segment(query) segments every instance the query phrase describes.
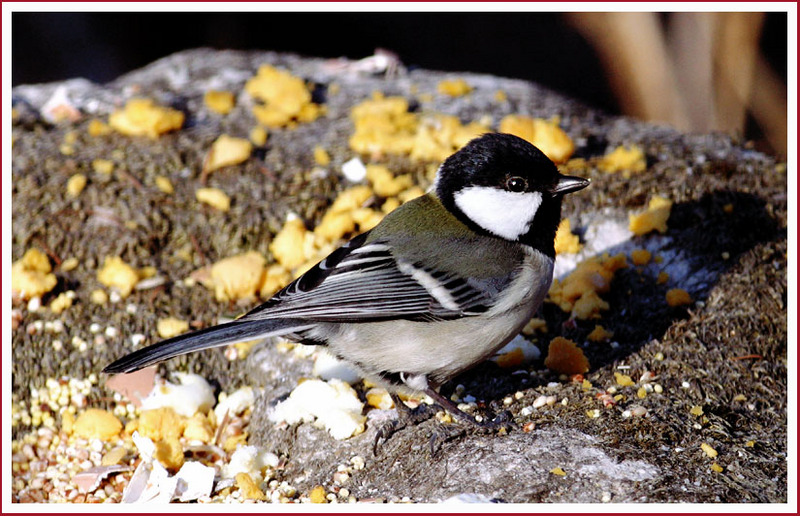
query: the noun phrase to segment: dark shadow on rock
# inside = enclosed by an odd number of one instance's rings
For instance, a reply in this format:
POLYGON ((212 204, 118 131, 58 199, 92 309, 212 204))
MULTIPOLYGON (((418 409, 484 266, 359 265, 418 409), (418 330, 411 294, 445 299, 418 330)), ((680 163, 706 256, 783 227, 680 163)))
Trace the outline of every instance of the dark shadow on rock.
MULTIPOLYGON (((547 322, 549 333, 538 338, 543 360, 550 340, 559 335, 572 340, 582 346, 594 371, 634 353, 653 339, 659 339, 674 322, 687 316, 688 307, 670 307, 665 300, 666 292, 672 288, 682 288, 688 291, 694 301, 704 301, 722 273, 737 263, 737 257, 761 243, 786 238, 786 232, 769 212, 767 202, 751 193, 722 190, 703 195, 698 201, 675 204, 672 208, 666 235, 652 233, 634 238, 605 251, 612 256, 623 252, 628 258, 629 266, 616 272, 609 292, 600 296, 611 305, 599 320, 573 320, 557 306, 546 302, 539 313, 547 322), (661 264, 653 261, 644 266, 633 265, 630 260, 630 251, 642 248, 650 250, 653 257, 662 256, 661 264), (611 342, 584 344, 597 323, 615 334, 611 342), (655 282, 661 270, 670 271, 670 281, 660 285, 655 282)), ((521 389, 532 387, 533 383, 530 376, 509 374, 492 363, 485 363, 453 380, 441 388, 448 394, 458 384, 466 385, 468 392, 480 400, 487 400, 493 410, 502 410, 502 398, 521 389)))

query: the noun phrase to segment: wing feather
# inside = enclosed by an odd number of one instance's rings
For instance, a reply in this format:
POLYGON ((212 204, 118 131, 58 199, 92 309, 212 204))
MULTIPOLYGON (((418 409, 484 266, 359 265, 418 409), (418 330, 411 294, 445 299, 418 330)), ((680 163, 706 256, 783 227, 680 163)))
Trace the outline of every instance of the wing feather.
POLYGON ((298 318, 315 322, 363 322, 399 318, 418 320, 453 319, 477 314, 489 309, 489 300, 479 287, 453 274, 427 270, 419 264, 398 263, 387 244, 379 241, 367 243, 366 233, 344 245, 282 290, 269 301, 246 315, 243 319, 298 318))

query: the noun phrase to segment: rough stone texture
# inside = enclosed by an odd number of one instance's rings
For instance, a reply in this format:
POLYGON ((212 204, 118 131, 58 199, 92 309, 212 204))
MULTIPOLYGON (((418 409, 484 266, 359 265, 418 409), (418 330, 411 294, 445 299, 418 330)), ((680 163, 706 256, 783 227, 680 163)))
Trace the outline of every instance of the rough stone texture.
MULTIPOLYGON (((615 344, 589 344, 584 349, 591 362, 590 391, 547 371, 540 360, 519 371, 504 371, 487 362, 442 389, 448 395, 459 382, 492 413, 510 409, 519 428, 506 435, 463 433, 439 441, 431 457, 430 435, 441 435, 441 425, 433 420, 395 434, 374 457, 370 451, 375 429, 341 443, 309 423, 281 429, 265 419, 270 406, 311 370, 308 362, 264 346, 246 362, 229 362, 219 350, 175 359, 163 368, 196 370, 225 389, 245 384, 264 385, 265 395, 251 422, 252 440, 287 458, 281 477, 305 492, 318 483, 330 487, 336 467, 358 454, 366 459, 366 468, 353 474, 346 486, 358 499, 436 501, 456 497, 513 502, 787 502, 787 479, 787 187, 785 166, 725 135, 684 135, 668 128, 607 116, 530 83, 494 77, 415 70, 395 78, 343 73, 322 60, 265 52, 226 52, 198 49, 170 56, 103 86, 80 80, 14 88, 13 100, 19 114, 13 126, 13 260, 35 245, 56 258, 76 257, 81 264, 71 272, 56 271, 60 291, 70 287, 78 293, 77 303, 61 317, 68 330, 62 351, 52 349, 53 334, 28 335, 24 327, 35 319, 55 320, 49 312, 30 314, 22 305, 22 325, 13 334, 13 388, 17 400, 52 376, 84 377, 130 349, 129 335, 142 332, 152 343, 156 319, 169 315, 210 324, 220 316, 241 313, 246 307, 221 305, 202 287, 186 288, 175 282, 200 266, 251 248, 264 252, 289 210, 299 213, 312 227, 343 184, 339 166, 355 155, 346 145, 352 130, 348 110, 376 90, 415 99, 418 111, 457 114, 464 122, 488 116, 495 124, 509 112, 546 117, 558 115, 582 157, 600 156, 616 145, 638 143, 648 155, 648 171, 628 179, 589 168, 578 173, 594 180, 590 189, 567 198, 564 212, 587 241, 580 258, 604 251, 620 253, 643 246, 664 257, 664 264, 621 270, 606 298, 612 307, 600 322, 615 333, 615 344), (240 93, 235 110, 225 118, 208 113, 201 101, 207 89, 239 91, 261 63, 274 63, 318 85, 314 96, 328 107, 328 116, 292 130, 271 130, 268 144, 246 163, 210 174, 208 185, 223 188, 235 201, 226 214, 197 207, 193 195, 208 146, 221 132, 244 137, 254 124, 247 95, 240 93), (89 118, 104 116, 135 94, 183 109, 188 117, 184 129, 154 141, 114 135, 97 139, 85 135, 89 118), (93 306, 87 294, 98 286, 95 273, 105 254, 119 255, 136 266, 153 265, 171 281, 163 288, 135 293, 121 305, 93 306), (628 211, 641 208, 655 192, 675 200, 667 235, 625 236, 628 211), (626 396, 614 408, 604 408, 595 394, 613 385, 615 370, 637 378, 647 370, 655 373, 665 392, 638 399, 635 388, 619 389, 626 396), (38 111, 59 86, 86 116, 74 123, 47 124, 38 111), (118 327, 121 335, 85 354, 69 345, 73 334, 88 338, 92 322, 118 327), (435 94, 437 81, 450 76, 464 77, 476 89, 466 97, 450 98, 435 94), (673 286, 685 287, 699 303, 687 309, 669 309, 663 302, 665 290, 673 286), (91 172, 91 160, 113 154, 121 171, 105 182, 91 172), (81 170, 91 179, 78 201, 65 198, 65 179, 81 170), (310 149, 320 143, 333 156, 328 175, 308 173, 314 165, 310 149), (78 129, 76 153, 66 158, 58 152, 65 133, 78 129), (177 192, 168 198, 154 188, 155 175, 172 176, 177 192), (558 403, 521 414, 541 394, 557 396, 558 403), (652 280, 663 267, 670 271, 671 284, 657 287, 652 280), (700 443, 708 443, 720 453, 713 461, 700 450, 700 443), (193 250, 190 264, 174 256, 187 245, 193 250), (626 417, 635 404, 648 410, 645 417, 626 417), (507 102, 493 100, 497 89, 507 92, 507 102), (695 405, 703 407, 703 418, 689 414, 695 405), (726 469, 720 474, 709 469, 714 460, 726 469), (549 472, 558 466, 568 474, 562 477, 549 472), (433 93, 431 101, 419 100, 420 93, 433 93), (532 421, 536 429, 525 433, 521 428, 532 421), (133 315, 124 309, 126 303, 137 305, 133 315), (340 85, 337 94, 328 94, 332 83, 340 85), (503 399, 521 392, 507 407, 503 399), (586 415, 600 408, 600 418, 586 415)), ((553 304, 541 310, 551 332, 538 342, 543 352, 551 337, 561 334, 582 344, 595 321, 573 323, 553 304)), ((421 175, 423 167, 403 158, 390 158, 392 169, 421 175)), ((559 272, 568 272, 576 258, 559 257, 559 272)), ((107 391, 95 393, 91 404, 102 405, 107 391)), ((391 416, 372 410, 369 422, 391 416)))

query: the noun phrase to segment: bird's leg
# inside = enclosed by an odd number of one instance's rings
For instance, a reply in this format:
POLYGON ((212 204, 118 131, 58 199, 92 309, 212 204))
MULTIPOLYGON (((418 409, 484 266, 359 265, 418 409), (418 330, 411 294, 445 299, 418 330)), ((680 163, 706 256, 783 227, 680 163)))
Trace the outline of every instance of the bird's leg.
POLYGON ((440 394, 431 388, 427 388, 424 392, 434 400, 439 405, 458 419, 482 429, 491 430, 496 430, 502 428, 506 428, 513 425, 511 415, 508 411, 504 411, 491 420, 483 420, 479 421, 473 416, 464 412, 453 402, 440 394))
POLYGON ((396 407, 398 418, 385 423, 378 428, 373 446, 373 454, 377 455, 377 451, 379 446, 384 443, 396 432, 407 427, 416 425, 429 419, 435 415, 436 411, 432 406, 423 403, 414 409, 412 409, 403 402, 397 394, 390 392, 390 396, 396 407))

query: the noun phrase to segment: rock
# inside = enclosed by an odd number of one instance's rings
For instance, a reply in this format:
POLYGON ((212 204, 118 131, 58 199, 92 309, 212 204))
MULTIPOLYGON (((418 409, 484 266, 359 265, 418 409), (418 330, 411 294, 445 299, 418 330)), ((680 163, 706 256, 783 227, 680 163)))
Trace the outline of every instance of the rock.
MULTIPOLYGON (((267 346, 251 353, 246 361, 228 361, 220 349, 177 358, 162 366, 169 370, 189 369, 219 383, 227 392, 246 384, 266 389, 249 425, 250 442, 287 459, 279 475, 302 492, 331 485, 340 465, 362 464, 350 469, 346 487, 355 498, 433 502, 455 499, 510 502, 785 502, 787 498, 787 278, 787 166, 724 134, 682 134, 670 128, 607 115, 529 82, 483 75, 416 70, 390 77, 352 72, 329 61, 271 52, 198 49, 174 54, 101 86, 81 79, 13 88, 13 257, 18 260, 33 241, 82 266, 54 273, 77 293, 76 303, 60 316, 73 335, 88 335, 89 324, 100 321, 121 331, 86 353, 68 346, 54 350, 54 335, 13 332, 13 387, 16 402, 48 378, 88 376, 126 352, 125 337, 137 333, 155 338, 156 320, 166 314, 209 325, 250 308, 216 302, 211 291, 182 282, 194 271, 228 256, 254 251, 269 257, 269 245, 291 211, 313 229, 338 192, 351 184, 341 173, 342 165, 359 156, 347 146, 353 127, 349 110, 377 91, 410 99, 414 112, 456 115, 462 123, 482 120, 494 129, 505 115, 516 114, 549 119, 555 116, 576 147, 571 172, 593 179, 591 187, 566 199, 563 214, 583 241, 580 255, 559 255, 556 275, 566 275, 579 260, 604 252, 629 254, 635 249, 647 249, 655 258, 646 265, 626 267, 615 274, 601 321, 574 321, 556 305, 545 304, 539 316, 547 321, 548 334, 538 336, 540 350, 556 335, 581 345, 592 367, 578 383, 544 370, 542 357, 522 370, 503 370, 488 362, 442 388, 447 396, 457 388, 490 415, 509 409, 518 427, 506 435, 478 434, 433 420, 395 434, 373 457, 371 450, 377 424, 392 412, 369 411, 366 433, 338 442, 308 422, 283 429, 268 420, 266 412, 312 370, 311 360, 267 346), (286 70, 312 84, 312 100, 325 106, 327 114, 291 129, 270 129, 266 144, 255 148, 249 160, 202 176, 208 148, 222 133, 245 139, 256 124, 244 85, 265 62, 286 70), (153 140, 118 135, 88 136, 87 128, 94 117, 104 119, 132 97, 145 97, 185 113, 184 128, 153 140), (169 280, 159 292, 134 290, 125 302, 142 305, 131 314, 113 304, 86 303, 104 256, 118 256, 138 269, 153 266, 169 280), (667 232, 632 237, 627 225, 629 212, 642 210, 654 194, 673 201, 667 232), (644 151, 648 169, 628 176, 600 171, 593 163, 620 146, 635 144, 644 151), (202 185, 221 189, 233 200, 227 213, 198 206, 193 193, 202 185), (237 103, 226 116, 206 108, 203 95, 209 90, 234 91, 237 103), (661 388, 648 390, 643 381, 609 394, 617 371, 636 379, 649 372, 661 388), (461 78, 473 89, 462 97, 436 94, 440 80, 461 78), (684 288, 696 303, 687 307, 668 307, 663 296, 669 288, 684 288), (64 196, 65 180, 81 171, 89 180, 78 198, 64 196), (615 333, 612 342, 583 344, 597 322, 615 333), (699 449, 704 441, 718 451, 719 474, 699 449), (91 163, 98 158, 114 161, 113 174, 93 173, 91 163), (58 122, 43 112, 57 101, 70 116, 58 122), (331 164, 315 171, 314 148, 326 150, 331 164), (158 188, 158 177, 168 177, 175 190, 169 195, 158 188), (556 403, 532 407, 539 396, 555 396, 556 403), (61 153, 65 136, 72 131, 70 154, 61 153), (662 286, 655 278, 666 269, 670 279, 662 286), (690 415, 690 408, 701 403, 703 416, 690 415), (433 434, 437 439, 433 455, 428 444, 433 434)), ((395 155, 373 160, 424 184, 428 165, 395 155)), ((20 307, 25 326, 33 322, 27 309, 20 307)))

